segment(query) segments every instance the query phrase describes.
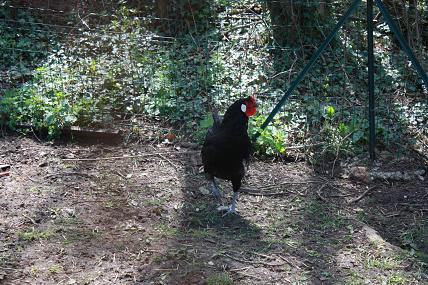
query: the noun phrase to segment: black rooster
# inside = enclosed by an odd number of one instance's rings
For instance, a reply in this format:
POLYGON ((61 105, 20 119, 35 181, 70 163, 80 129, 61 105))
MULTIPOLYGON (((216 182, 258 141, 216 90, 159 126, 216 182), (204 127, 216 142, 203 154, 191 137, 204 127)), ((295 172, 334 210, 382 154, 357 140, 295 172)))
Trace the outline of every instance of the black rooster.
POLYGON ((241 182, 245 173, 245 167, 244 162, 248 163, 250 152, 250 139, 247 132, 248 124, 248 118, 256 113, 256 100, 252 95, 247 98, 238 100, 231 105, 227 110, 222 120, 215 111, 213 112, 214 124, 208 131, 201 151, 205 174, 208 180, 212 181, 212 193, 217 199, 221 200, 221 196, 218 185, 215 180, 215 177, 231 181, 234 193, 232 202, 226 214, 232 213, 236 213, 236 203, 238 196, 238 192, 241 186, 241 182))

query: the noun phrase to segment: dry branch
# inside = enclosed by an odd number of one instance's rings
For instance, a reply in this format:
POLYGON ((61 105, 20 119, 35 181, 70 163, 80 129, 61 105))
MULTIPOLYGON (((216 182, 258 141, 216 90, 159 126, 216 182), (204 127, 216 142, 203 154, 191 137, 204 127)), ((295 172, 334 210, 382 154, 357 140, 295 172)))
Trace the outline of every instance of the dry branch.
POLYGON ((327 202, 327 199, 322 196, 321 193, 321 191, 329 184, 324 184, 316 191, 317 195, 322 201, 327 202))
POLYGON ((249 195, 256 196, 277 196, 289 194, 294 194, 298 195, 297 193, 290 191, 271 192, 267 192, 254 190, 246 189, 240 189, 239 192, 241 193, 245 193, 249 195))
POLYGON ((283 266, 287 264, 286 262, 280 263, 271 263, 260 261, 252 261, 238 258, 224 253, 223 256, 227 257, 231 259, 239 262, 244 263, 255 265, 259 265, 272 266, 283 266))
POLYGON ((44 178, 46 179, 51 177, 60 176, 67 176, 72 175, 83 176, 89 178, 95 177, 94 176, 94 175, 88 173, 78 172, 59 172, 55 173, 47 174, 44 178))
POLYGON ((125 159, 132 158, 147 157, 163 155, 169 155, 186 154, 190 154, 199 153, 199 151, 185 151, 181 152, 161 152, 149 153, 138 155, 115 156, 113 157, 92 158, 80 158, 64 159, 61 160, 65 161, 97 161, 108 160, 125 159))
POLYGON ((373 190, 378 187, 378 185, 374 185, 376 186, 373 186, 369 188, 359 196, 357 198, 353 199, 348 202, 349 204, 358 202, 359 201, 367 195, 373 190))

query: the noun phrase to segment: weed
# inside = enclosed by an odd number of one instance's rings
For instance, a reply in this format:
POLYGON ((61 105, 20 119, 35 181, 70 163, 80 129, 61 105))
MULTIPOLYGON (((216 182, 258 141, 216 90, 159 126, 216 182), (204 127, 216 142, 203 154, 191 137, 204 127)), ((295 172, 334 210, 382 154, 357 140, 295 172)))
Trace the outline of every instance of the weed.
POLYGON ((37 276, 37 275, 40 271, 38 267, 34 266, 31 266, 30 271, 31 275, 36 276, 37 276))
POLYGON ((61 270, 61 266, 59 265, 53 265, 49 267, 48 270, 51 274, 56 274, 60 272, 61 270))
POLYGON ((313 200, 308 206, 306 210, 313 219, 317 224, 322 230, 328 230, 328 229, 332 230, 341 228, 345 223, 345 221, 341 215, 332 213, 322 204, 319 201, 313 200))
POLYGON ((409 280, 407 278, 403 273, 399 272, 392 272, 390 276, 388 276, 386 285, 387 284, 390 285, 405 284, 409 284, 409 280))
POLYGON ((212 230, 208 229, 191 229, 189 232, 190 236, 194 237, 192 238, 200 239, 214 237, 215 235, 215 234, 212 230))
POLYGON ((206 280, 206 284, 209 285, 229 285, 233 284, 233 280, 227 272, 223 272, 219 273, 215 273, 209 276, 206 280))
POLYGON ((53 233, 49 230, 37 230, 33 229, 29 231, 20 232, 19 235, 20 238, 26 241, 31 241, 39 239, 47 239, 53 236, 53 233))
POLYGON ((159 234, 165 236, 171 236, 176 234, 177 233, 177 229, 166 223, 161 223, 157 225, 156 224, 155 229, 158 233, 159 234))
POLYGON ((359 273, 355 271, 351 271, 349 275, 348 279, 345 284, 348 285, 361 285, 366 284, 366 283, 363 277, 359 273))
POLYGON ((146 200, 145 203, 147 206, 154 206, 159 207, 164 206, 166 202, 166 198, 156 198, 158 199, 146 200))
POLYGON ((85 228, 80 228, 72 231, 70 230, 65 230, 65 239, 62 244, 67 244, 83 242, 88 242, 92 240, 100 238, 102 234, 99 231, 85 228))
POLYGON ((382 256, 378 254, 367 254, 364 258, 364 265, 366 268, 371 269, 375 268, 385 270, 392 270, 397 268, 399 264, 394 258, 386 256, 382 256))
POLYGON ((33 193, 41 194, 39 193, 41 193, 41 189, 38 187, 32 186, 34 187, 30 187, 28 190, 28 192, 33 193))

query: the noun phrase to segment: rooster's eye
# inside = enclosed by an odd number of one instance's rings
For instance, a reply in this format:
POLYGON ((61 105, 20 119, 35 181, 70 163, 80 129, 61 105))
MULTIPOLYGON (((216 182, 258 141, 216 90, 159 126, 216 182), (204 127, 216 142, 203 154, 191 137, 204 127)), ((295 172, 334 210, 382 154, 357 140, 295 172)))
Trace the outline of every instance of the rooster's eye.
POLYGON ((241 111, 245 113, 247 109, 247 106, 244 104, 242 104, 241 107, 241 111))

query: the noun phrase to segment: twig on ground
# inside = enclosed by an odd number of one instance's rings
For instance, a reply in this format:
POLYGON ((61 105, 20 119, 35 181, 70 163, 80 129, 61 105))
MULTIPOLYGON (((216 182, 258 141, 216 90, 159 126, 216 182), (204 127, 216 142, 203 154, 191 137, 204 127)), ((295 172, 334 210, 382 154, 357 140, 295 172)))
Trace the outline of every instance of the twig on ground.
POLYGON ((80 172, 56 172, 58 173, 53 173, 45 175, 45 179, 52 177, 59 176, 79 175, 82 176, 90 178, 92 178, 95 176, 92 174, 80 172))
POLYGON ((95 158, 78 158, 66 159, 62 159, 62 161, 93 161, 112 160, 122 159, 135 158, 143 157, 158 156, 159 154, 164 155, 171 155, 184 154, 188 154, 199 153, 199 151, 184 151, 182 152, 164 152, 148 153, 139 155, 135 155, 115 156, 111 157, 95 158))
POLYGON ((210 243, 217 244, 217 242, 211 239, 206 238, 204 239, 203 240, 210 243))
POLYGON ((32 218, 31 217, 26 215, 27 214, 23 214, 21 215, 31 221, 32 224, 37 225, 36 221, 32 218))
POLYGON ((378 185, 374 185, 376 186, 373 186, 369 188, 359 196, 356 198, 349 201, 348 202, 349 204, 358 202, 359 201, 362 199, 367 195, 373 190, 378 187, 378 185))
MULTIPOLYGON (((85 203, 97 203, 110 202, 113 200, 78 200, 80 201, 75 201, 72 203, 70 204, 73 205, 85 203)), ((126 200, 119 200, 121 202, 126 200)))
POLYGON ((318 197, 323 201, 326 202, 328 202, 326 198, 325 198, 321 195, 321 191, 329 184, 323 184, 316 192, 318 197))
POLYGON ((278 258, 282 259, 284 261, 289 265, 298 269, 300 269, 300 267, 294 264, 283 256, 278 254, 275 254, 275 256, 271 256, 255 252, 251 252, 254 254, 265 258, 274 260, 278 258))
POLYGON ((386 214, 383 215, 387 218, 396 217, 394 216, 399 216, 400 214, 400 212, 396 213, 394 213, 386 215, 386 214))
POLYGON ((331 198, 342 198, 351 196, 354 195, 350 193, 348 194, 339 194, 329 195, 326 197, 331 198))
POLYGON ((233 272, 245 270, 252 268, 249 266, 245 266, 247 267, 235 268, 229 269, 230 272, 233 272))
POLYGON ((33 128, 34 127, 31 127, 31 131, 34 136, 39 142, 39 143, 43 143, 41 139, 37 136, 33 128))
POLYGON ((225 253, 222 254, 222 255, 236 261, 243 263, 251 264, 255 265, 256 264, 268 266, 282 266, 288 263, 285 262, 281 263, 271 263, 260 261, 253 261, 241 259, 227 254, 225 253))
POLYGON ((126 176, 121 173, 117 170, 114 170, 116 171, 112 171, 120 177, 124 179, 127 179, 126 176))
POLYGON ((277 196, 289 194, 296 194, 295 192, 289 191, 273 192, 255 191, 257 190, 242 189, 242 188, 238 191, 241 193, 245 193, 249 195, 256 196, 277 196))
MULTIPOLYGON (((288 264, 293 267, 297 268, 298 270, 302 269, 300 267, 287 259, 283 256, 282 255, 278 255, 279 258, 283 260, 288 264)), ((304 262, 303 265, 305 265, 304 262)))
POLYGON ((173 163, 173 162, 162 154, 158 153, 160 154, 157 155, 166 161, 177 170, 178 170, 178 166, 173 163))
POLYGON ((319 183, 319 181, 315 181, 309 180, 311 181, 298 181, 296 182, 288 181, 277 183, 275 183, 263 186, 258 187, 258 188, 263 189, 268 189, 273 188, 284 185, 293 184, 306 184, 319 183))
POLYGON ((177 271, 179 268, 179 266, 178 263, 176 268, 156 268, 155 271, 177 271))
POLYGON ((247 277, 258 280, 263 280, 263 278, 257 276, 242 272, 238 271, 237 272, 238 274, 244 276, 242 277, 247 277))

